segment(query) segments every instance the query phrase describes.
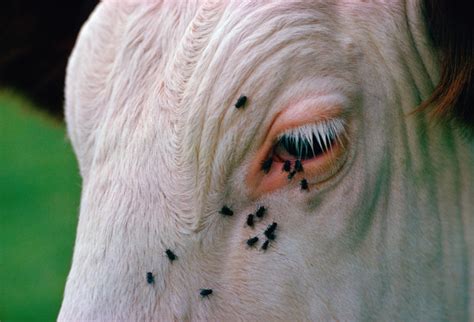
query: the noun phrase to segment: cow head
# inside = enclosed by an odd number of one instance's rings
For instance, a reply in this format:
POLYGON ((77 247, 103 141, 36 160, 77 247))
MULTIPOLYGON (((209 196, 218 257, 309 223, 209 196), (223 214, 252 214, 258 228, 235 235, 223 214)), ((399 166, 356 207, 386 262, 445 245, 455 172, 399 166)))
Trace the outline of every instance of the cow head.
POLYGON ((463 220, 472 219, 473 201, 462 191, 473 188, 473 149, 447 124, 431 125, 427 113, 412 114, 415 108, 432 93, 440 76, 439 53, 433 49, 418 2, 326 2, 293 1, 248 3, 239 1, 195 3, 101 3, 83 29, 69 64, 66 97, 67 128, 77 154, 84 183, 75 251, 60 319, 179 320, 242 320, 407 319, 467 318, 469 288, 467 258, 472 241, 465 241, 463 220), (178 257, 171 262, 164 252, 169 248, 178 257), (265 207, 262 217, 255 214, 258 208, 265 207), (251 226, 248 221, 248 214, 255 215, 251 226), (275 222, 272 233, 264 232, 275 222))

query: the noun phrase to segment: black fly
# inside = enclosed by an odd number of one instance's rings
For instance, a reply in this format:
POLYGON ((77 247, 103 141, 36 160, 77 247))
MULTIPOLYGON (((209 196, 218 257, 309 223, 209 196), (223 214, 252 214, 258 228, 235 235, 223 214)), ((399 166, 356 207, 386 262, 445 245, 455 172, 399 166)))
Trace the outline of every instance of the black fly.
POLYGON ((269 245, 270 240, 267 239, 263 244, 261 248, 261 249, 265 251, 265 249, 266 251, 269 245))
POLYGON ((294 178, 293 177, 296 175, 296 171, 295 170, 291 171, 288 175, 288 179, 290 180, 294 178))
POLYGON ((266 209, 264 206, 263 206, 259 207, 259 208, 256 213, 256 217, 261 218, 264 216, 266 209))
POLYGON ((274 222, 272 224, 268 226, 264 233, 265 236, 270 240, 274 240, 276 237, 274 233, 276 229, 278 223, 274 222))
POLYGON ((272 157, 270 157, 270 158, 266 160, 262 163, 261 170, 266 174, 268 174, 271 168, 273 161, 272 157))
POLYGON ((247 245, 252 247, 253 246, 258 242, 259 238, 256 236, 252 238, 251 238, 246 241, 247 245))
POLYGON ((147 272, 146 277, 147 283, 149 284, 153 284, 154 282, 154 277, 152 273, 153 272, 147 272))
POLYGON ((249 214, 247 218, 246 222, 248 226, 253 227, 254 225, 254 216, 253 214, 249 214))
POLYGON ((166 254, 169 259, 171 262, 177 259, 177 257, 170 249, 166 249, 166 254))
POLYGON ((291 170, 291 161, 289 160, 285 160, 285 161, 283 165, 282 170, 285 172, 290 172, 291 170))
POLYGON ((301 190, 307 190, 309 189, 307 180, 306 179, 302 179, 300 182, 301 190))
POLYGON ((294 170, 297 172, 302 172, 304 171, 303 166, 301 160, 300 161, 299 159, 295 161, 295 165, 294 170))
POLYGON ((213 290, 211 289, 201 289, 200 292, 200 294, 202 298, 207 297, 213 293, 213 290))
POLYGON ((245 105, 247 101, 247 97, 243 95, 239 97, 235 105, 235 108, 239 109, 240 108, 245 107, 245 105))
POLYGON ((233 216, 233 212, 228 206, 224 205, 219 212, 221 214, 225 216, 233 216))

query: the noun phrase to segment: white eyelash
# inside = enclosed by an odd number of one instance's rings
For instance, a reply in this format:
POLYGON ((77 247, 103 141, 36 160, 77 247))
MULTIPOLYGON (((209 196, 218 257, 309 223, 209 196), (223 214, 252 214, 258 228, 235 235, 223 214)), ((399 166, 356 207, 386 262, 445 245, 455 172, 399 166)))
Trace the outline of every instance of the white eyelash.
POLYGON ((304 146, 304 153, 307 154, 307 144, 303 144, 303 142, 309 142, 311 147, 312 152, 314 155, 313 142, 313 137, 315 137, 319 146, 321 146, 324 151, 328 151, 331 147, 330 144, 333 139, 337 140, 342 147, 343 144, 341 139, 345 134, 345 122, 341 119, 334 119, 330 120, 322 121, 315 124, 310 124, 294 128, 280 134, 277 139, 279 140, 284 139, 289 141, 297 147, 298 151, 298 155, 302 155, 302 146, 304 146))

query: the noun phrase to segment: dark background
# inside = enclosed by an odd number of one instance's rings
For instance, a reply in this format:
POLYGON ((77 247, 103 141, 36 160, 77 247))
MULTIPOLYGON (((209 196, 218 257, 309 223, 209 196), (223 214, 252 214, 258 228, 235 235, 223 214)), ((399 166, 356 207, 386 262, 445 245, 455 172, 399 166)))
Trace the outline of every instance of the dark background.
POLYGON ((33 100, 37 105, 56 117, 61 118, 63 114, 63 94, 65 71, 68 57, 72 49, 81 26, 98 2, 97 0, 1 0, 0 5, 0 88, 14 88, 33 100))

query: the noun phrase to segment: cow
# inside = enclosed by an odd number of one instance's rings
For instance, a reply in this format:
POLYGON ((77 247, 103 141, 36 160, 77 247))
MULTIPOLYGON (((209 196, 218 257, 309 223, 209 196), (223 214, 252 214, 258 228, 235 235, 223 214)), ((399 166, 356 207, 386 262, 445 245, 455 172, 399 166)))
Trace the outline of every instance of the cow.
POLYGON ((81 31, 67 68, 65 111, 68 133, 76 154, 83 183, 79 218, 73 258, 58 321, 319 321, 332 320, 433 321, 442 320, 465 321, 474 319, 473 275, 474 227, 474 149, 472 141, 472 39, 468 36, 455 38, 443 23, 461 24, 437 2, 403 1, 126 1, 101 1, 81 31))

